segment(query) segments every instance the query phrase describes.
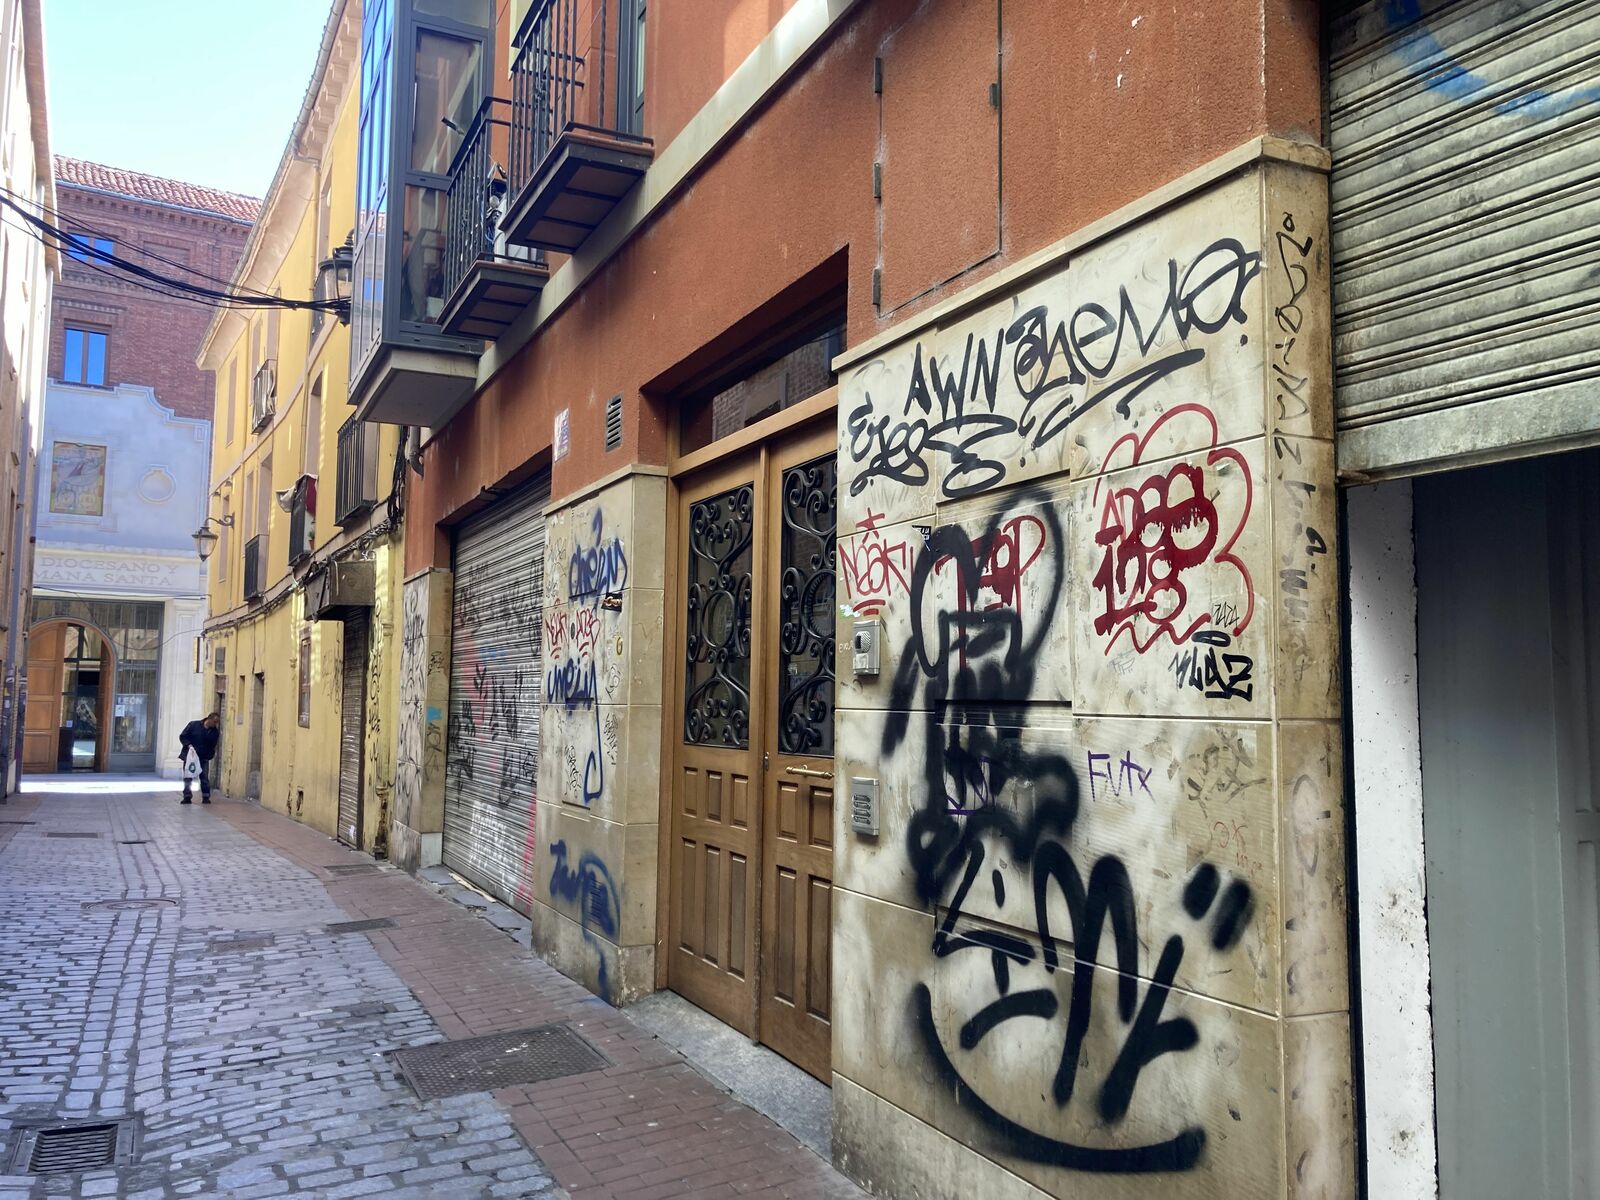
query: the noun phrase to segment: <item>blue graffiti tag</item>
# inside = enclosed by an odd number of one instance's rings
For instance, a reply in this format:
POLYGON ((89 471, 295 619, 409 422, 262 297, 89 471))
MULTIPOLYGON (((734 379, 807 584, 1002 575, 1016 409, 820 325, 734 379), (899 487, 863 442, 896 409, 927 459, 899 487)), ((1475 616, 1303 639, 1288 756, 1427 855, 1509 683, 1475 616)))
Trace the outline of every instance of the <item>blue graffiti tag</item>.
POLYGON ((1508 81, 1494 79, 1461 65, 1456 56, 1444 47, 1425 23, 1421 0, 1388 0, 1384 13, 1392 29, 1404 31, 1396 42, 1396 52, 1402 60, 1422 73, 1423 85, 1453 100, 1464 101, 1483 96, 1490 99, 1497 93, 1508 93, 1494 105, 1494 111, 1503 116, 1517 115, 1538 119, 1558 117, 1600 100, 1600 87, 1582 87, 1558 94, 1535 88, 1519 89, 1513 93, 1508 81))
POLYGON ((591 529, 593 544, 586 548, 578 547, 570 557, 567 586, 569 601, 623 590, 627 583, 628 567, 621 537, 604 540, 604 513, 597 509, 592 518, 591 529))
POLYGON ((577 907, 584 939, 595 948, 599 958, 598 980, 600 992, 609 997, 605 949, 595 931, 614 940, 620 924, 620 908, 616 889, 610 871, 599 857, 587 850, 581 855, 575 871, 568 867, 568 851, 564 838, 551 844, 549 851, 555 861, 549 889, 550 896, 577 907))

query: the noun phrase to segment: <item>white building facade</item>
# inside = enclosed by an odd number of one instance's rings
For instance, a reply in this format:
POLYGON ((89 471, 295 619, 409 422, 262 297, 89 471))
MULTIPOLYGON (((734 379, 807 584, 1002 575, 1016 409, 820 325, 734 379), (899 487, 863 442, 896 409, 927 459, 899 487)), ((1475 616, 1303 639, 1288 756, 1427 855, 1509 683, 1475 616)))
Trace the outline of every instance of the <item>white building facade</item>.
POLYGON ((205 714, 197 643, 203 618, 205 581, 191 535, 204 519, 211 422, 180 416, 162 405, 152 388, 126 384, 109 389, 50 381, 40 460, 33 622, 36 628, 50 622, 80 625, 110 644, 103 668, 115 676, 103 689, 92 668, 83 683, 65 680, 63 694, 86 692, 70 716, 65 702, 56 742, 58 768, 146 772, 176 777, 180 771, 178 734, 185 723, 205 714), (97 711, 102 692, 110 701, 104 717, 97 711))

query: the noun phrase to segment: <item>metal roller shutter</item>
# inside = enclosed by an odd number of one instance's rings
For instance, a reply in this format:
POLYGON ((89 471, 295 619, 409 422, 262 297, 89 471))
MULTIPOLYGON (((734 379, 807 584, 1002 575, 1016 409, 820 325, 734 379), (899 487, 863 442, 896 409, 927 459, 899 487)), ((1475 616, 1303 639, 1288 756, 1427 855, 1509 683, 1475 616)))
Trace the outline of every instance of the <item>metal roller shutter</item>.
POLYGON ((451 656, 451 693, 447 735, 443 846, 443 863, 502 900, 526 911, 526 896, 518 897, 533 812, 538 765, 542 661, 541 640, 545 523, 544 510, 549 498, 548 474, 463 526, 455 542, 451 656))
POLYGON ((1334 19, 1329 42, 1329 110, 1335 378, 1340 470, 1356 474, 1397 475, 1600 441, 1600 241, 1592 233, 1600 224, 1600 0, 1375 0, 1334 19))
POLYGON ((342 659, 340 747, 338 801, 338 840, 347 845, 360 849, 362 817, 361 808, 363 739, 368 645, 368 617, 364 614, 348 616, 343 622, 343 654, 342 659))

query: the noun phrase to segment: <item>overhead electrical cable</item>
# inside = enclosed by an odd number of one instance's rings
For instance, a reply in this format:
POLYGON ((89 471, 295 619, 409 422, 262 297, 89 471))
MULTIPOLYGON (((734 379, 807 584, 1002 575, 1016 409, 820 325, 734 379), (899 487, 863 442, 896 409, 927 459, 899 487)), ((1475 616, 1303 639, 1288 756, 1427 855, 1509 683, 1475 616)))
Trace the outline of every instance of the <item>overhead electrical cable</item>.
MULTIPOLYGON (((84 264, 99 269, 98 264, 107 264, 144 283, 136 284, 169 296, 175 291, 211 302, 215 307, 230 308, 296 310, 341 313, 349 302, 343 299, 299 300, 261 294, 251 294, 208 287, 173 278, 134 263, 113 253, 90 249, 89 257, 97 261, 84 264)), ((49 221, 30 212, 9 196, 0 194, 0 205, 13 211, 31 228, 29 233, 45 244, 65 253, 83 249, 81 241, 49 221)))

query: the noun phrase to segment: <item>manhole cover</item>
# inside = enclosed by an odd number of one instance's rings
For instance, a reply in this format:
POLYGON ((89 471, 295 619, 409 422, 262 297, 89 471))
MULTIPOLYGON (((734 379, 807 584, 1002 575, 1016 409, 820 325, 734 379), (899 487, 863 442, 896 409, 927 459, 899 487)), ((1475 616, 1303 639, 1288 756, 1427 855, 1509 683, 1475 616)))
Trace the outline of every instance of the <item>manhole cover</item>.
POLYGON ((395 921, 390 916, 326 924, 324 928, 325 932, 331 934, 357 933, 372 930, 391 928, 395 926, 395 921))
POLYGON ((132 1118, 119 1121, 48 1126, 21 1130, 8 1173, 13 1175, 30 1174, 40 1175, 84 1171, 127 1163, 132 1156, 135 1128, 132 1118))
POLYGON ((546 1026, 400 1050, 394 1053, 399 1070, 421 1100, 429 1100, 509 1086, 531 1084, 597 1070, 610 1065, 608 1060, 584 1039, 564 1024, 546 1026))
POLYGON ((46 832, 45 836, 53 838, 99 839, 102 835, 97 832, 59 831, 46 832))
POLYGON ((173 907, 178 903, 175 899, 154 897, 156 898, 129 898, 109 899, 83 903, 82 908, 83 913, 127 911, 173 907))
POLYGON ((365 875, 378 873, 381 869, 375 864, 339 864, 326 866, 322 868, 334 876, 346 876, 365 875))

